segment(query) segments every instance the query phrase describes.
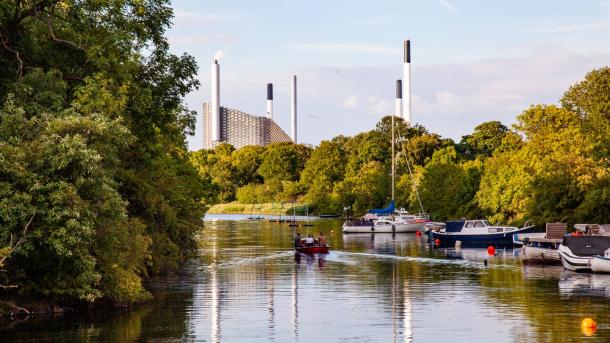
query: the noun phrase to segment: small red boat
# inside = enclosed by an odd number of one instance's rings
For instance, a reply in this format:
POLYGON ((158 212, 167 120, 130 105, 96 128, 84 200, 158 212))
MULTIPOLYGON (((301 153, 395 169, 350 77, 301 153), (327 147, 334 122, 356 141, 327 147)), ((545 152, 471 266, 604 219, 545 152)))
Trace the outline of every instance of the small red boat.
POLYGON ((327 245, 318 246, 320 245, 315 245, 313 246, 304 246, 296 247, 295 249, 297 252, 309 254, 320 253, 329 253, 329 246, 327 245))

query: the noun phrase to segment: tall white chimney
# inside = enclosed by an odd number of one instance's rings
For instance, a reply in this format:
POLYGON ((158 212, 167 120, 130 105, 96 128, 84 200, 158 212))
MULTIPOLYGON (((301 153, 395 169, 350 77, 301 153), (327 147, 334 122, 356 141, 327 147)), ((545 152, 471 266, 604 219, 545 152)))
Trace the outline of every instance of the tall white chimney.
POLYGON ((297 144, 297 76, 293 74, 291 85, 291 137, 294 143, 297 144))
POLYGON ((220 107, 220 75, 218 60, 215 59, 211 67, 211 73, 212 77, 211 84, 211 110, 212 114, 211 119, 211 131, 212 141, 220 141, 221 139, 220 107))
POLYGON ((396 80, 396 109, 395 116, 403 118, 403 109, 402 88, 402 81, 400 80, 396 80))
POLYGON ((267 86, 267 118, 272 119, 273 119, 273 85, 272 83, 268 83, 267 86))
POLYGON ((404 43, 404 50, 403 73, 403 93, 405 97, 403 104, 403 117, 407 123, 412 124, 411 101, 411 63, 410 44, 410 40, 406 40, 404 43))

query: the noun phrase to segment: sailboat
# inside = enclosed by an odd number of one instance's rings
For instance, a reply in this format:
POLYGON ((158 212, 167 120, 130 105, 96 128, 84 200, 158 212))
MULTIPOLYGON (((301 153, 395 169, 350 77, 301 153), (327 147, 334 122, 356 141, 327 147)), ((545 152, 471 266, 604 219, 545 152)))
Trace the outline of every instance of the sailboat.
MULTIPOLYGON (((342 233, 363 233, 367 232, 388 233, 398 233, 424 231, 425 223, 430 221, 428 216, 424 213, 422 204, 416 188, 415 189, 417 197, 422 213, 418 215, 413 215, 403 210, 396 212, 395 207, 395 164, 396 160, 395 151, 395 116, 392 114, 392 147, 391 200, 389 206, 382 209, 375 209, 369 210, 362 220, 356 221, 347 219, 342 226, 342 233)), ((411 167, 407 156, 405 156, 409 173, 412 177, 411 167)))

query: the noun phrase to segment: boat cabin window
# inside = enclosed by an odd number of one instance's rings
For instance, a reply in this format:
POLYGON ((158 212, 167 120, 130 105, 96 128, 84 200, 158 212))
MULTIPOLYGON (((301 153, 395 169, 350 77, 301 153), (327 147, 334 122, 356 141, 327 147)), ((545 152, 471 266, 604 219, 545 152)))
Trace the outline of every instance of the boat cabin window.
POLYGON ((464 227, 467 228, 472 228, 473 226, 473 222, 466 222, 464 227))
POLYGON ((475 221, 474 226, 475 227, 484 227, 486 226, 484 222, 485 221, 475 221))
POLYGON ((506 228, 505 231, 511 231, 515 230, 515 228, 506 228))
POLYGON ((496 233, 503 232, 504 229, 500 227, 495 227, 497 228, 489 228, 488 231, 490 233, 496 233))

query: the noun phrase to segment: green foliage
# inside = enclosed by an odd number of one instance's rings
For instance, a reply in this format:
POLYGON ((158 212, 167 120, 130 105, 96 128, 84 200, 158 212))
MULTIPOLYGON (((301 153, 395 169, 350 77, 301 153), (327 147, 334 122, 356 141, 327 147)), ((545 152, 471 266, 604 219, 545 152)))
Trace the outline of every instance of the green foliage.
POLYGON ((46 296, 58 299, 106 300, 127 304, 148 298, 142 282, 152 273, 174 271, 193 247, 193 234, 199 227, 205 206, 215 201, 215 187, 203 171, 193 167, 186 149, 185 135, 194 132, 195 114, 184 107, 182 97, 198 86, 197 67, 191 55, 176 56, 170 53, 164 32, 171 24, 172 11, 167 0, 124 0, 96 1, 54 0, 33 2, 8 0, 0 6, 0 102, 3 106, 0 123, 0 245, 5 247, 33 214, 34 219, 26 240, 8 259, 5 267, 10 272, 1 274, 5 281, 19 286, 16 291, 23 295, 46 296))
MULTIPOLYGON (((430 162, 422 170, 421 182, 419 186, 421 199, 425 205, 425 209, 436 219, 448 218, 452 219, 464 217, 477 217, 477 211, 475 198, 482 172, 482 164, 479 160, 460 162, 455 147, 448 147, 435 152, 430 162)), ((416 208, 415 204, 411 205, 416 208)))
POLYGON ((492 155, 494 151, 500 147, 504 138, 510 130, 499 121, 491 121, 480 124, 476 127, 472 135, 463 136, 459 146, 466 156, 484 156, 488 157, 492 155))
POLYGON ((265 151, 262 162, 257 172, 263 177, 265 181, 275 179, 290 181, 295 181, 299 180, 300 175, 312 150, 302 145, 298 145, 291 143, 283 142, 281 143, 274 143, 268 146, 265 151))

